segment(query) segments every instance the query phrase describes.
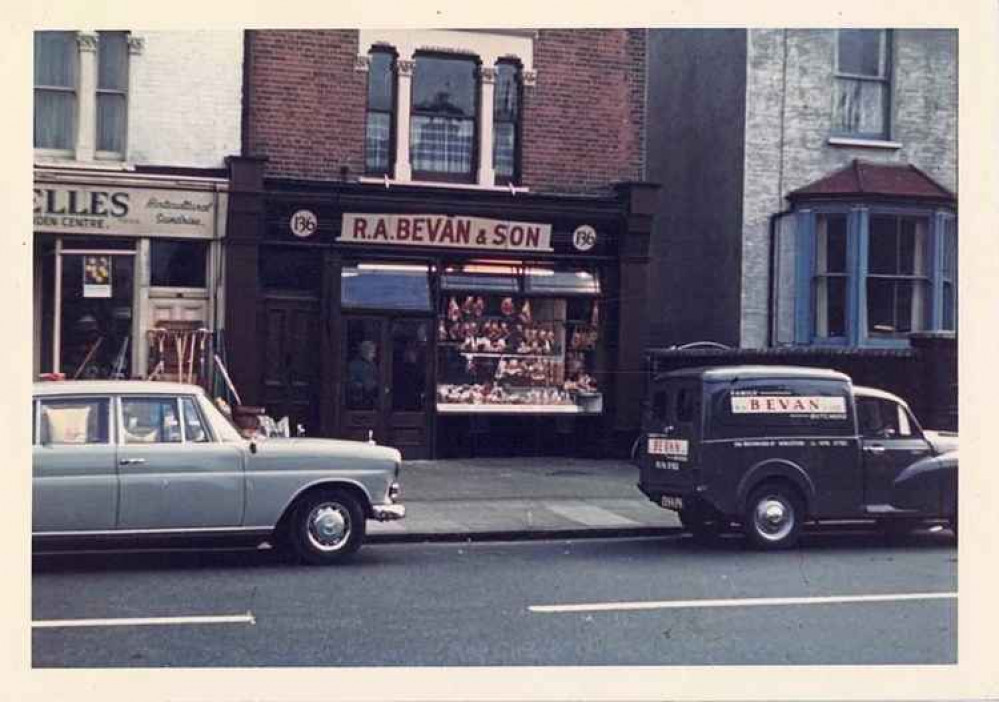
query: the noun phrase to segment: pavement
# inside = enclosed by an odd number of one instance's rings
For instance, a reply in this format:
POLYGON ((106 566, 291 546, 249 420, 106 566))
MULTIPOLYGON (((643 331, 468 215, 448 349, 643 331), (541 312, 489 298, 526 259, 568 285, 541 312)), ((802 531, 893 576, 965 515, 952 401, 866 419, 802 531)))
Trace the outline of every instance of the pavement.
POLYGON ((368 541, 373 542, 505 540, 660 535, 679 532, 680 524, 675 514, 650 502, 637 488, 638 468, 624 461, 548 457, 544 458, 490 458, 406 461, 400 474, 401 502, 407 506, 407 516, 399 521, 383 523, 368 521, 368 541))

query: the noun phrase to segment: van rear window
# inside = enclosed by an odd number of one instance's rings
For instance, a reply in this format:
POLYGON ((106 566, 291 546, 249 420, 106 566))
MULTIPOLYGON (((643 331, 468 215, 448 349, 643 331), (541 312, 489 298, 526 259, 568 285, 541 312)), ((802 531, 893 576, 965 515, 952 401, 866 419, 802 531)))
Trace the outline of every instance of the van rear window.
POLYGON ((785 383, 763 380, 716 388, 711 394, 712 419, 710 433, 713 438, 725 438, 808 435, 817 436, 846 436, 854 434, 849 398, 846 387, 842 383, 815 381, 785 383))

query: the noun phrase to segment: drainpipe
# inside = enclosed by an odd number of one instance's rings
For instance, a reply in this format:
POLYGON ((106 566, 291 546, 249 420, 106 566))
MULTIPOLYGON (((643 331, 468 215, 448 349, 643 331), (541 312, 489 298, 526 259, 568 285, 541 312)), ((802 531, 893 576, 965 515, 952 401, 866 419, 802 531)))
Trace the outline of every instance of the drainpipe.
POLYGON ((779 250, 777 246, 777 223, 781 217, 792 214, 793 210, 788 209, 770 215, 769 222, 770 257, 768 269, 768 278, 770 283, 768 293, 768 313, 771 321, 768 326, 767 347, 773 347, 776 339, 777 316, 775 312, 777 297, 777 292, 779 265, 779 250))

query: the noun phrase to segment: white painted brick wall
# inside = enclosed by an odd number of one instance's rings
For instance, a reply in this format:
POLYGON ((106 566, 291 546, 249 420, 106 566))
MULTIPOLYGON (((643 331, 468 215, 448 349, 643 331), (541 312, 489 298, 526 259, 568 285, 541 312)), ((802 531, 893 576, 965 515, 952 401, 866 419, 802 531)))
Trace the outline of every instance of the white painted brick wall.
POLYGON ((141 54, 131 56, 131 79, 129 100, 128 161, 134 164, 197 167, 222 167, 225 156, 239 154, 241 142, 243 34, 241 30, 211 31, 136 31, 132 34, 145 40, 141 54))
POLYGON ((766 344, 767 324, 769 246, 768 217, 786 207, 785 195, 848 164, 853 158, 891 163, 910 163, 923 170, 949 190, 957 191, 957 32, 949 30, 898 30, 894 32, 894 86, 892 100, 892 140, 902 143, 900 150, 838 147, 827 143, 831 130, 836 33, 831 30, 750 30, 748 35, 745 177, 744 181, 741 346, 762 346, 766 344), (788 52, 785 90, 783 56, 788 52), (781 100, 784 104, 782 133, 781 100))

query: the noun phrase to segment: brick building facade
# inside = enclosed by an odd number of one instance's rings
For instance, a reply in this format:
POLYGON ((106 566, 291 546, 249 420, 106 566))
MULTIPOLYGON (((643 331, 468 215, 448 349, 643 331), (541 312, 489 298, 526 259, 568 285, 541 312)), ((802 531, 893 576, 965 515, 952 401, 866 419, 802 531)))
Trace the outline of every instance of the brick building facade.
MULTIPOLYGON (((645 57, 644 30, 544 30, 520 32, 522 43, 530 45, 535 83, 523 89, 522 132, 522 176, 518 185, 537 193, 607 193, 616 182, 640 180, 643 174, 645 57)), ((361 61, 369 49, 358 46, 362 36, 355 30, 270 30, 247 32, 248 97, 245 153, 267 156, 265 172, 268 177, 331 180, 353 180, 364 175, 365 112, 368 76, 361 61)), ((468 52, 474 52, 478 43, 490 38, 487 33, 449 33, 468 35, 468 52)))
POLYGON ((398 446, 408 457, 481 452, 602 450, 628 440, 639 424, 653 187, 642 183, 644 152, 645 31, 641 30, 390 30, 247 31, 243 158, 237 159, 227 249, 229 367, 246 403, 263 405, 275 416, 287 414, 310 435, 368 438, 398 446))

